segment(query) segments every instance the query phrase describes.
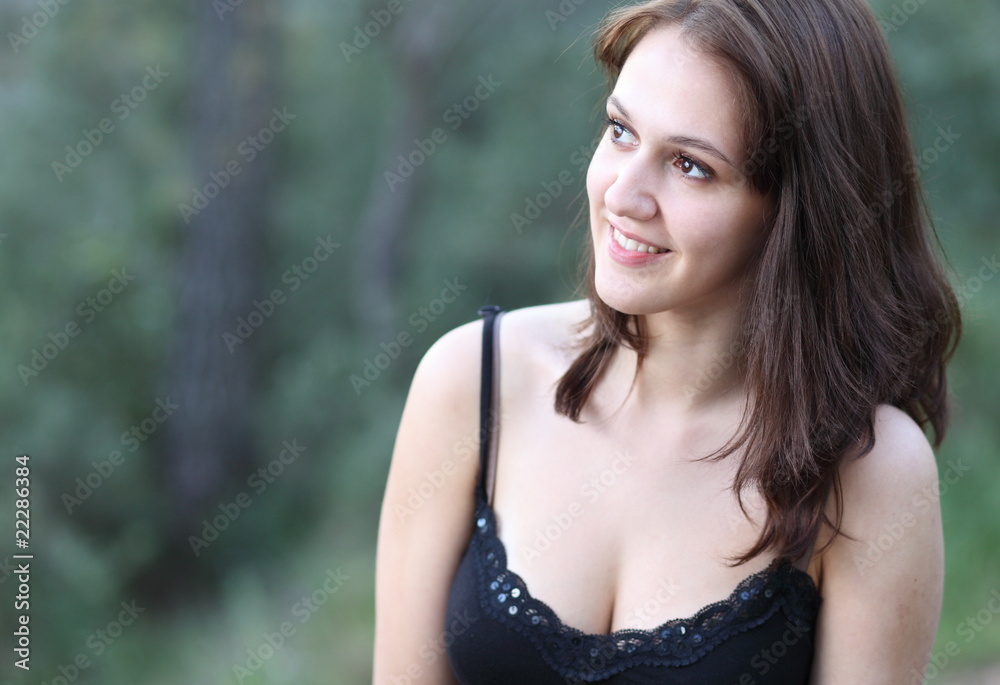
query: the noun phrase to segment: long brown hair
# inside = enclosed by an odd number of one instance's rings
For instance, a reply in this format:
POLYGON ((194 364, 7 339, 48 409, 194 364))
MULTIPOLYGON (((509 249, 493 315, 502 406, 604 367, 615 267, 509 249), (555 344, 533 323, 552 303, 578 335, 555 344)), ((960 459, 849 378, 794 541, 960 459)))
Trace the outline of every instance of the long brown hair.
MULTIPOLYGON (((634 45, 650 30, 677 24, 694 46, 729 70, 744 109, 745 180, 753 191, 773 198, 773 221, 739 296, 740 336, 730 359, 744 377, 749 401, 736 434, 724 447, 704 459, 720 460, 742 448, 744 453, 732 486, 737 496, 753 485, 766 501, 767 518, 758 541, 733 561, 742 564, 769 549, 796 560, 809 552, 822 525, 841 533, 842 497, 837 468, 849 455, 864 456, 874 447, 874 417, 878 404, 899 406, 921 426, 933 428, 933 445, 939 447, 949 420, 945 366, 959 340, 961 324, 957 300, 937 258, 938 243, 916 173, 911 139, 885 38, 870 8, 861 0, 656 0, 612 11, 597 31, 594 52, 612 87, 634 45), (835 494, 835 518, 828 518, 825 504, 835 494)), ((648 346, 642 317, 623 314, 604 304, 595 292, 593 243, 588 240, 584 272, 591 314, 580 330, 593 326, 581 352, 557 384, 555 410, 579 422, 582 409, 620 345, 637 351, 640 368, 648 346)))

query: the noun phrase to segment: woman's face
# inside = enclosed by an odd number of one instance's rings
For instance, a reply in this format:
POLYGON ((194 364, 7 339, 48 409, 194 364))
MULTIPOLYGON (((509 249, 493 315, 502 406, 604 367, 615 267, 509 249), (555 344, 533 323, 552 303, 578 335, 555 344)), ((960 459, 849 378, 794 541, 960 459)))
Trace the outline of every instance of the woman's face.
POLYGON ((735 91, 722 67, 688 46, 677 27, 656 29, 640 39, 627 59, 607 105, 609 126, 591 161, 587 178, 592 236, 594 241, 596 294, 609 306, 626 314, 652 314, 668 310, 698 312, 701 316, 719 308, 734 308, 740 279, 764 233, 768 199, 754 193, 740 171, 744 161, 743 128, 735 91))

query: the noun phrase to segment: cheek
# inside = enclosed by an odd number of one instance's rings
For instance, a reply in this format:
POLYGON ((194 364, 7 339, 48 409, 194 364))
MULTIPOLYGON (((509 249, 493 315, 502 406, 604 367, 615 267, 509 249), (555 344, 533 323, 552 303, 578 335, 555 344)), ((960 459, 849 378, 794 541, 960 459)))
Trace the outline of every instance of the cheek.
POLYGON ((701 202, 697 204, 699 211, 699 223, 704 240, 740 244, 754 239, 761 231, 763 223, 763 208, 761 203, 754 197, 742 192, 734 192, 728 189, 716 196, 712 202, 701 202))
POLYGON ((759 231, 757 222, 739 206, 725 201, 718 196, 712 201, 681 194, 674 197, 667 215, 667 222, 671 227, 671 235, 680 254, 679 266, 685 273, 684 278, 715 280, 743 270, 759 231))
POLYGON ((734 266, 745 261, 752 254, 763 234, 763 221, 757 207, 730 207, 729 211, 721 210, 704 212, 697 223, 700 229, 691 233, 693 246, 704 254, 712 254, 721 262, 734 266))
POLYGON ((710 245, 723 250, 732 245, 742 232, 739 220, 731 214, 716 207, 708 208, 702 207, 696 207, 692 213, 697 217, 693 223, 698 229, 692 232, 691 238, 699 245, 710 245))

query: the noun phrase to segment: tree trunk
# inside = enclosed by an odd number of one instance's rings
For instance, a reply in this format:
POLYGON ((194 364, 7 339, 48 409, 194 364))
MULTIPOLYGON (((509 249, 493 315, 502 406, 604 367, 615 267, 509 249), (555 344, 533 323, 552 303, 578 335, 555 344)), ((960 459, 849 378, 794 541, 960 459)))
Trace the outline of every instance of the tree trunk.
POLYGON ((396 173, 400 154, 405 158, 415 149, 415 139, 426 139, 435 127, 441 125, 440 111, 435 110, 434 87, 444 63, 462 35, 462 23, 468 19, 447 2, 412 11, 403 17, 398 28, 390 34, 398 85, 399 100, 387 130, 397 132, 390 137, 383 159, 371 179, 365 208, 359 226, 359 256, 356 280, 355 314, 364 340, 387 340, 395 337, 396 315, 394 301, 403 244, 402 237, 412 216, 421 178, 428 169, 420 167, 401 183, 390 184, 386 179, 386 172, 396 173))
MULTIPOLYGON (((201 534, 201 521, 219 513, 218 505, 235 497, 255 462, 252 423, 258 369, 255 358, 258 329, 244 342, 236 332, 238 317, 246 317, 261 294, 261 249, 266 233, 274 139, 281 136, 273 110, 283 109, 274 92, 276 43, 268 20, 269 2, 242 3, 220 17, 212 2, 195 2, 193 11, 198 39, 197 76, 190 105, 192 140, 193 188, 187 195, 181 219, 183 239, 177 274, 177 310, 166 375, 169 397, 178 407, 166 423, 165 452, 161 467, 167 498, 168 555, 184 566, 197 560, 188 537, 201 534), (270 134, 256 137, 275 122, 270 134)), ((210 573, 212 565, 201 563, 197 570, 210 573)))

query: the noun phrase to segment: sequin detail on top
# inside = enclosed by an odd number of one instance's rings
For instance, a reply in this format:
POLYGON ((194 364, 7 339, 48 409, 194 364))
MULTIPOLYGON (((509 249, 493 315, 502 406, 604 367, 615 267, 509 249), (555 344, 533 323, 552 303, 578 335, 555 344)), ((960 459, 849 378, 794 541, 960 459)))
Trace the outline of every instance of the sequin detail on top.
POLYGON ((554 611, 543 602, 532 597, 522 579, 508 568, 506 551, 496 532, 495 516, 488 504, 480 498, 475 513, 476 531, 471 542, 477 574, 480 605, 487 615, 527 637, 535 646, 547 664, 565 678, 585 682, 602 680, 638 665, 679 667, 694 663, 730 637, 761 625, 779 610, 783 611, 794 629, 805 633, 811 631, 820 603, 818 590, 808 573, 795 567, 786 559, 775 559, 767 568, 744 579, 726 599, 706 606, 691 617, 671 620, 653 629, 621 629, 608 634, 588 634, 563 624, 554 611))

